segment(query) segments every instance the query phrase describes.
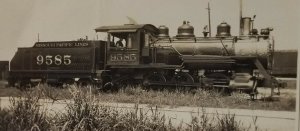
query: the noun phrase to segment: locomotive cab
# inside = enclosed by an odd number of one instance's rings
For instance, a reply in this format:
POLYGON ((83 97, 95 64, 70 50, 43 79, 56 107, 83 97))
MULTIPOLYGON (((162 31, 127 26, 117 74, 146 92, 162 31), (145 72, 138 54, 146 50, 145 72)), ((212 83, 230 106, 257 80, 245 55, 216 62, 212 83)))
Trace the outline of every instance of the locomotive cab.
POLYGON ((132 25, 110 26, 103 26, 96 29, 95 28, 96 32, 106 32, 107 34, 107 39, 108 45, 106 49, 107 49, 106 61, 107 61, 106 65, 112 68, 121 68, 119 67, 126 68, 134 68, 137 66, 145 64, 151 62, 150 55, 150 45, 154 40, 154 36, 158 33, 158 29, 154 26, 149 24, 145 24, 143 25, 132 25))

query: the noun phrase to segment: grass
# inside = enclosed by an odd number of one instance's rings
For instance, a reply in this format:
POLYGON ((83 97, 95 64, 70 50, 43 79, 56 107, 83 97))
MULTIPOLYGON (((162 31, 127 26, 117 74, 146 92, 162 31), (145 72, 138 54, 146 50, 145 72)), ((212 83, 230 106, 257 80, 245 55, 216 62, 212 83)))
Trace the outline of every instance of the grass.
MULTIPOLYGON (((212 90, 211 91, 198 89, 193 91, 183 91, 175 90, 171 91, 167 90, 158 91, 154 90, 144 90, 139 87, 126 87, 128 88, 121 89, 117 92, 99 92, 95 89, 84 88, 80 88, 80 92, 91 93, 96 97, 98 101, 103 102, 135 103, 142 104, 147 104, 151 106, 158 106, 162 107, 165 106, 176 107, 181 106, 204 107, 229 108, 242 109, 256 109, 267 110, 290 111, 295 111, 296 104, 296 100, 295 96, 287 94, 283 94, 279 100, 273 101, 268 100, 264 99, 252 101, 250 100, 248 94, 234 93, 230 96, 222 94, 212 90)), ((41 92, 43 98, 49 98, 55 101, 63 99, 71 99, 73 96, 70 90, 77 86, 72 85, 66 88, 56 88, 50 87, 46 85, 42 85, 35 88, 28 89, 26 90, 32 91, 41 92)), ((23 96, 24 92, 14 88, 0 88, 0 96, 23 96)))
POLYGON ((50 123, 47 119, 46 110, 41 108, 38 102, 40 98, 39 97, 39 96, 28 95, 25 97, 10 98, 10 105, 9 109, 1 109, 0 112, 0 121, 1 123, 0 130, 9 130, 7 131, 14 130, 46 130, 50 127, 50 123))
POLYGON ((209 117, 204 113, 198 116, 192 117, 191 123, 182 123, 179 125, 172 125, 172 119, 167 118, 164 114, 160 114, 156 108, 152 108, 148 111, 145 111, 139 108, 137 103, 134 109, 125 111, 109 107, 101 106, 96 96, 93 94, 86 92, 81 89, 74 87, 69 89, 72 99, 67 105, 65 112, 58 112, 55 116, 50 116, 42 107, 39 102, 40 98, 45 97, 42 89, 26 91, 27 96, 16 98, 11 98, 10 102, 12 106, 8 109, 0 109, 0 130, 32 130, 36 131, 45 130, 55 130, 62 131, 71 130, 75 131, 79 130, 83 131, 104 130, 148 130, 177 131, 185 130, 214 131, 246 131, 250 130, 250 125, 245 127, 244 128, 243 124, 235 119, 235 115, 231 114, 224 115, 216 115, 212 117, 209 117))
POLYGON ((140 89, 142 88, 136 88, 130 87, 123 89, 116 93, 108 93, 100 92, 98 96, 100 101, 109 102, 134 103, 154 105, 163 106, 169 106, 174 107, 181 106, 204 107, 228 108, 247 109, 277 110, 295 111, 296 98, 294 96, 284 97, 276 101, 270 101, 258 100, 252 101, 248 99, 248 94, 234 93, 230 96, 222 94, 212 90, 208 91, 209 90, 203 90, 199 89, 194 91, 177 91, 179 90, 171 91, 166 90, 160 91, 155 91, 151 90, 147 91, 140 89))

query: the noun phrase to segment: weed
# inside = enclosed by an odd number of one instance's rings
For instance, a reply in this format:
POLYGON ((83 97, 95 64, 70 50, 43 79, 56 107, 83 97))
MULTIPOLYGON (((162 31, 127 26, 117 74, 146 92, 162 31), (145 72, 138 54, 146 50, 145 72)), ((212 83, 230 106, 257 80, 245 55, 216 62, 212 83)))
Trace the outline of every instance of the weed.
POLYGON ((87 93, 80 91, 78 88, 74 87, 70 89, 70 94, 72 94, 72 103, 67 104, 66 111, 66 113, 63 113, 57 122, 58 122, 58 125, 63 125, 61 129, 80 130, 92 130, 97 128, 97 117, 100 113, 99 106, 95 100, 90 97, 92 96, 88 96, 87 93))
POLYGON ((31 95, 26 96, 28 97, 10 98, 11 107, 7 110, 2 108, 2 112, 6 112, 7 114, 5 115, 1 114, 1 125, 3 125, 0 130, 35 130, 33 129, 41 130, 45 130, 49 129, 50 125, 46 114, 46 110, 43 110, 38 103, 39 99, 39 97, 31 95))
MULTIPOLYGON (((63 131, 68 130, 118 130, 170 130, 174 131, 185 130, 216 131, 237 131, 244 130, 240 123, 235 119, 235 115, 226 115, 223 117, 217 114, 217 116, 207 116, 204 109, 202 109, 202 114, 192 118, 191 122, 186 126, 182 124, 176 126, 172 124, 172 120, 159 112, 157 106, 148 110, 141 109, 137 103, 133 109, 123 110, 109 107, 101 106, 94 94, 87 90, 83 90, 75 86, 68 89, 72 99, 67 105, 65 112, 56 113, 56 116, 52 117, 47 116, 46 110, 42 110, 39 104, 39 99, 43 96, 38 91, 34 91, 27 93, 26 97, 15 98, 11 98, 11 107, 8 109, 0 109, 0 130, 59 130, 63 131)), ((151 96, 156 100, 162 96, 169 98, 175 99, 175 95, 180 99, 185 99, 181 102, 187 101, 186 97, 192 97, 193 99, 192 103, 196 103, 200 100, 206 100, 203 98, 213 98, 218 95, 211 92, 203 92, 199 91, 191 95, 187 92, 183 93, 179 91, 172 92, 166 91, 157 92, 153 91, 149 91, 147 92, 140 89, 124 89, 123 93, 119 93, 120 96, 132 95, 136 97, 142 95, 143 99, 148 98, 151 96), (198 96, 202 93, 202 97, 198 96)), ((40 88, 39 91, 44 92, 48 88, 40 88)), ((216 99, 216 103, 218 103, 219 99, 216 99)), ((170 102, 168 101, 160 100, 163 102, 170 102)), ((255 126, 255 130, 259 127, 255 126)))

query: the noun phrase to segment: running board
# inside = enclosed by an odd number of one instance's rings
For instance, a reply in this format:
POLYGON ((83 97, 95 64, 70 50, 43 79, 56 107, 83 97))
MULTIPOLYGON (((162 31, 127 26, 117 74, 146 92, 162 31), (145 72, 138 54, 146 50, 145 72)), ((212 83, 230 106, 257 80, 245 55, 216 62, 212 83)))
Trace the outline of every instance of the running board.
POLYGON ((172 83, 174 82, 170 83, 166 83, 154 82, 150 82, 145 85, 147 86, 174 86, 189 87, 194 87, 201 86, 201 84, 199 83, 172 83))
MULTIPOLYGON (((150 82, 145 85, 147 86, 173 86, 188 87, 201 87, 202 84, 200 83, 178 83, 170 82, 168 83, 164 82, 166 83, 154 82, 150 82)), ((229 86, 227 85, 213 85, 213 87, 220 88, 229 88, 229 86)))

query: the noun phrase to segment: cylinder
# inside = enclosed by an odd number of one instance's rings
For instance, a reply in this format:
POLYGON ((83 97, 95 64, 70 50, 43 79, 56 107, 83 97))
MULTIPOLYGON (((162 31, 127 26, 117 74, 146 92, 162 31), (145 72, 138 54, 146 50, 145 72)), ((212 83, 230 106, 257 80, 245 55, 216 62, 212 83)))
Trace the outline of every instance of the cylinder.
POLYGON ((244 17, 243 19, 242 17, 243 24, 242 35, 250 35, 251 25, 251 18, 249 17, 244 17))

